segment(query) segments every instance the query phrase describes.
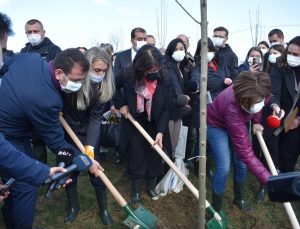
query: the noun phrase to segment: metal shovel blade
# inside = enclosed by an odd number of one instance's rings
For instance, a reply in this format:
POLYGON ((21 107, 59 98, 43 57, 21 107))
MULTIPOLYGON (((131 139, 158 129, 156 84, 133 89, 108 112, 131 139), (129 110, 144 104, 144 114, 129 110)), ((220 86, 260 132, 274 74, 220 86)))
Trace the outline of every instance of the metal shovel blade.
POLYGON ((221 222, 220 222, 213 217, 214 218, 212 218, 206 223, 207 229, 227 229, 228 227, 228 219, 226 215, 223 211, 221 211, 217 213, 221 216, 222 220, 221 222))
MULTIPOLYGON (((132 229, 155 229, 156 227, 157 220, 158 220, 156 216, 149 211, 145 209, 141 204, 133 213, 134 214, 129 213, 127 218, 123 221, 123 224, 132 229)), ((128 211, 124 209, 127 213, 128 213, 128 211)))

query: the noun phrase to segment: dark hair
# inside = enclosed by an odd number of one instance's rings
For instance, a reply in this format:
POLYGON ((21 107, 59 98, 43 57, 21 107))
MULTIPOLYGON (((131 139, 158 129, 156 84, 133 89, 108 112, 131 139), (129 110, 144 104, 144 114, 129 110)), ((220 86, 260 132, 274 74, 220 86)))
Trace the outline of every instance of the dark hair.
POLYGON ((165 52, 165 57, 167 61, 172 61, 172 57, 173 53, 175 50, 178 43, 182 43, 184 47, 185 52, 187 52, 187 50, 186 46, 183 41, 179 38, 176 38, 174 39, 169 43, 165 52))
POLYGON ((26 22, 26 24, 30 25, 39 24, 41 24, 39 25, 43 28, 41 29, 44 29, 42 22, 36 19, 32 19, 26 22))
POLYGON ((282 31, 283 30, 278 29, 274 29, 270 31, 268 35, 268 37, 270 37, 274 35, 276 35, 280 38, 282 38, 284 35, 282 31))
POLYGON ((236 78, 233 85, 233 89, 235 98, 238 104, 247 110, 250 110, 251 106, 257 102, 257 99, 261 98, 265 98, 271 95, 271 82, 270 78, 268 74, 264 72, 260 72, 242 71, 236 78))
POLYGON ((251 47, 248 52, 246 56, 245 62, 247 62, 251 53, 251 52, 256 51, 260 53, 262 62, 264 62, 264 55, 262 53, 260 48, 256 47, 251 47))
POLYGON ((154 39, 156 38, 152 35, 147 35, 147 37, 154 38, 154 39))
POLYGON ((131 32, 131 39, 134 39, 135 37, 135 35, 137 32, 146 33, 146 30, 140 27, 136 27, 138 28, 134 28, 131 32))
POLYGON ((262 41, 258 43, 257 47, 261 44, 267 47, 268 49, 269 47, 269 46, 268 42, 264 41, 262 41))
POLYGON ((12 24, 11 20, 6 14, 2 13, 0 13, 0 39, 4 39, 3 38, 6 33, 8 36, 15 34, 14 33, 12 29, 12 24))
POLYGON ((162 56, 159 50, 155 47, 151 45, 146 44, 139 49, 133 61, 133 68, 135 77, 137 81, 141 81, 146 71, 149 70, 154 66, 161 67, 162 63, 162 56))
POLYGON ((81 66, 83 72, 87 72, 89 70, 90 64, 89 62, 82 52, 75 48, 71 48, 64 50, 58 54, 55 58, 53 63, 55 69, 61 69, 65 74, 69 74, 74 66, 76 64, 77 64, 81 66))
MULTIPOLYGON (((200 39, 197 44, 197 46, 194 56, 195 60, 200 60, 201 58, 200 59, 201 51, 201 39, 200 39)), ((209 38, 207 38, 208 50, 208 52, 216 52, 216 49, 211 39, 209 38)))
MULTIPOLYGON (((269 53, 271 49, 275 49, 277 51, 281 53, 281 55, 283 54, 285 50, 284 46, 280 44, 276 44, 276 45, 271 46, 268 53, 266 54, 265 58, 268 58, 269 58, 270 53, 269 53)), ((266 60, 264 64, 264 70, 262 71, 269 73, 271 68, 271 65, 269 61, 267 61, 267 59, 266 60)))
POLYGON ((287 53, 288 49, 291 44, 298 45, 296 46, 300 47, 300 36, 297 36, 295 37, 291 40, 289 41, 287 46, 281 56, 277 58, 277 62, 275 62, 279 65, 277 66, 284 67, 288 67, 287 60, 287 53))
POLYGON ((222 31, 225 32, 225 37, 228 37, 229 33, 229 32, 225 27, 221 26, 216 28, 212 31, 214 32, 218 31, 222 31))

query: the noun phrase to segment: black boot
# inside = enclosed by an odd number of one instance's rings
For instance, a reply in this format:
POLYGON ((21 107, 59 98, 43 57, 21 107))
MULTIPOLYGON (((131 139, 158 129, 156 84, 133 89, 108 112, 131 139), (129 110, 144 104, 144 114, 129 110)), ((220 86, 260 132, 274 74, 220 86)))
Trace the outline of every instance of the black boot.
POLYGON ((266 191, 267 187, 264 185, 260 185, 260 187, 259 191, 256 196, 256 200, 259 202, 261 202, 265 200, 265 196, 267 189, 266 191))
POLYGON ((77 214, 78 213, 80 208, 79 206, 77 190, 77 183, 73 184, 69 187, 66 188, 67 197, 68 201, 69 209, 68 215, 65 218, 64 222, 67 223, 71 223, 74 221, 75 221, 77 214))
POLYGON ((223 196, 221 196, 217 195, 213 190, 212 192, 212 205, 215 211, 220 212, 222 207, 223 200, 223 196))
POLYGON ((234 184, 234 193, 235 197, 233 201, 233 203, 237 205, 241 210, 245 212, 249 212, 251 209, 245 202, 243 197, 244 193, 244 182, 239 182, 235 181, 234 184))
POLYGON ((107 200, 106 189, 103 187, 94 187, 98 204, 99 208, 99 214, 102 221, 104 225, 109 225, 113 224, 113 220, 111 216, 108 211, 107 206, 107 200))
POLYGON ((157 194, 154 189, 155 189, 156 179, 157 178, 148 178, 146 184, 147 193, 149 197, 153 198, 157 196, 157 194))
POLYGON ((142 179, 140 178, 133 178, 132 181, 132 191, 131 202, 134 204, 141 203, 141 198, 140 200, 141 194, 141 189, 142 179))

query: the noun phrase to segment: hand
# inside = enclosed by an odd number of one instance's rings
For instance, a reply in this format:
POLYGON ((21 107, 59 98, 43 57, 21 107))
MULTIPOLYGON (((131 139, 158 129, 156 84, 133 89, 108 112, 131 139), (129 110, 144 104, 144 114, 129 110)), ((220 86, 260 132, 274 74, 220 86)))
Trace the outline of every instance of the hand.
POLYGON ((94 159, 94 147, 89 145, 85 146, 85 154, 87 155, 92 159, 94 159))
POLYGON ((116 114, 117 109, 116 109, 114 105, 112 105, 110 109, 111 110, 111 114, 116 114))
POLYGON ((232 83, 232 79, 228 78, 225 78, 224 81, 225 86, 226 85, 230 85, 232 83))
POLYGON ((93 164, 92 165, 89 169, 89 171, 91 174, 95 174, 93 175, 97 177, 99 176, 98 173, 99 170, 103 172, 104 170, 102 166, 95 160, 92 160, 93 164))
POLYGON ((258 72, 259 70, 259 64, 253 64, 255 65, 251 65, 249 69, 251 72, 258 72))
POLYGON ((161 133, 157 133, 154 143, 154 145, 158 145, 162 150, 163 147, 163 142, 162 144, 163 140, 163 134, 161 133))
MULTIPOLYGON (((66 169, 61 167, 54 167, 50 168, 50 170, 49 177, 55 174, 55 173, 62 172, 62 173, 66 172, 66 169)), ((62 186, 64 187, 68 184, 72 182, 72 179, 67 179, 64 185, 62 186)))
MULTIPOLYGON (((8 191, 3 194, 5 195, 0 195, 0 202, 4 200, 6 198, 7 198, 10 193, 9 191, 8 191)), ((0 189, 3 189, 8 187, 5 185, 0 185, 0 189)))
POLYGON ((298 128, 300 124, 300 117, 299 119, 298 117, 294 119, 291 128, 290 126, 290 130, 292 130, 298 128))
POLYGON ((252 129, 254 134, 256 134, 257 130, 258 131, 262 133, 264 129, 264 127, 260 124, 253 124, 253 128, 252 129))
POLYGON ((126 105, 120 108, 120 110, 121 114, 126 118, 128 118, 129 111, 129 107, 126 105))
POLYGON ((284 110, 280 109, 281 108, 277 105, 273 105, 275 106, 272 106, 273 111, 273 115, 276 116, 280 119, 278 120, 280 120, 284 117, 285 113, 284 110), (280 113, 280 116, 278 117, 278 116, 280 113))

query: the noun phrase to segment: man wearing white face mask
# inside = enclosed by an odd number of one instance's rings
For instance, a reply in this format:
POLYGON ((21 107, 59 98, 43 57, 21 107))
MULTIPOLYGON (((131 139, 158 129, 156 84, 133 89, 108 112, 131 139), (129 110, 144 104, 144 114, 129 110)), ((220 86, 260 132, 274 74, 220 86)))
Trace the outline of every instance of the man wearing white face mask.
POLYGON ((135 56, 137 51, 144 45, 147 44, 147 34, 145 29, 138 27, 134 28, 131 32, 131 42, 132 46, 131 48, 121 52, 117 53, 116 52, 116 57, 113 69, 113 72, 115 77, 119 77, 122 72, 123 69, 132 65, 132 62, 135 56))
POLYGON ((291 120, 291 126, 285 126, 285 132, 281 126, 273 133, 279 137, 279 154, 274 162, 281 172, 289 172, 294 170, 300 151, 300 146, 299 142, 300 134, 300 119, 299 112, 297 112, 295 117, 293 117, 292 113, 295 109, 300 108, 299 94, 300 88, 300 36, 297 36, 289 42, 287 47, 280 57, 276 58, 276 64, 271 66, 270 76, 272 83, 272 92, 273 96, 271 100, 271 107, 273 111, 273 114, 283 111, 281 115, 284 119, 284 123, 289 123, 285 120, 291 120))
POLYGON ((61 49, 56 45, 48 38, 45 35, 46 31, 44 29, 43 25, 39 20, 35 19, 30 19, 32 20, 27 21, 25 25, 25 33, 27 37, 29 42, 27 43, 26 43, 25 47, 21 49, 20 53, 38 53, 42 56, 41 57, 48 61, 48 62, 54 59, 59 52, 61 52, 61 49))
POLYGON ((279 44, 284 46, 285 47, 286 47, 286 43, 284 41, 284 35, 282 31, 283 30, 278 29, 274 29, 270 31, 268 35, 268 38, 270 45, 271 48, 273 45, 279 44))
MULTIPOLYGON (((51 151, 56 154, 60 151, 67 149, 73 150, 76 155, 81 153, 78 149, 65 141, 64 136, 64 132, 59 119, 59 113, 63 107, 62 94, 65 92, 74 92, 80 89, 82 81, 86 79, 90 64, 83 54, 78 49, 67 49, 60 53, 53 62, 47 62, 41 58, 36 54, 18 55, 14 57, 14 61, 10 64, 9 69, 5 74, 0 89, 0 131, 15 147, 24 152, 28 152, 28 156, 32 157, 31 150, 31 141, 34 129, 45 142, 51 151)), ((12 187, 11 192, 11 198, 5 200, 4 206, 6 215, 5 222, 8 228, 18 229, 19 228, 32 228, 34 217, 36 194, 36 188, 25 183, 20 182, 12 187), (26 205, 26 211, 23 210, 26 205)), ((100 166, 95 160, 89 172, 95 173, 100 166)))
POLYGON ((218 27, 214 29, 213 34, 213 38, 212 38, 215 48, 216 46, 217 51, 216 55, 218 56, 219 63, 219 67, 222 68, 227 67, 229 70, 230 75, 229 77, 233 80, 234 80, 238 73, 238 60, 237 56, 233 51, 229 45, 227 44, 229 32, 228 31, 225 27, 218 27))

